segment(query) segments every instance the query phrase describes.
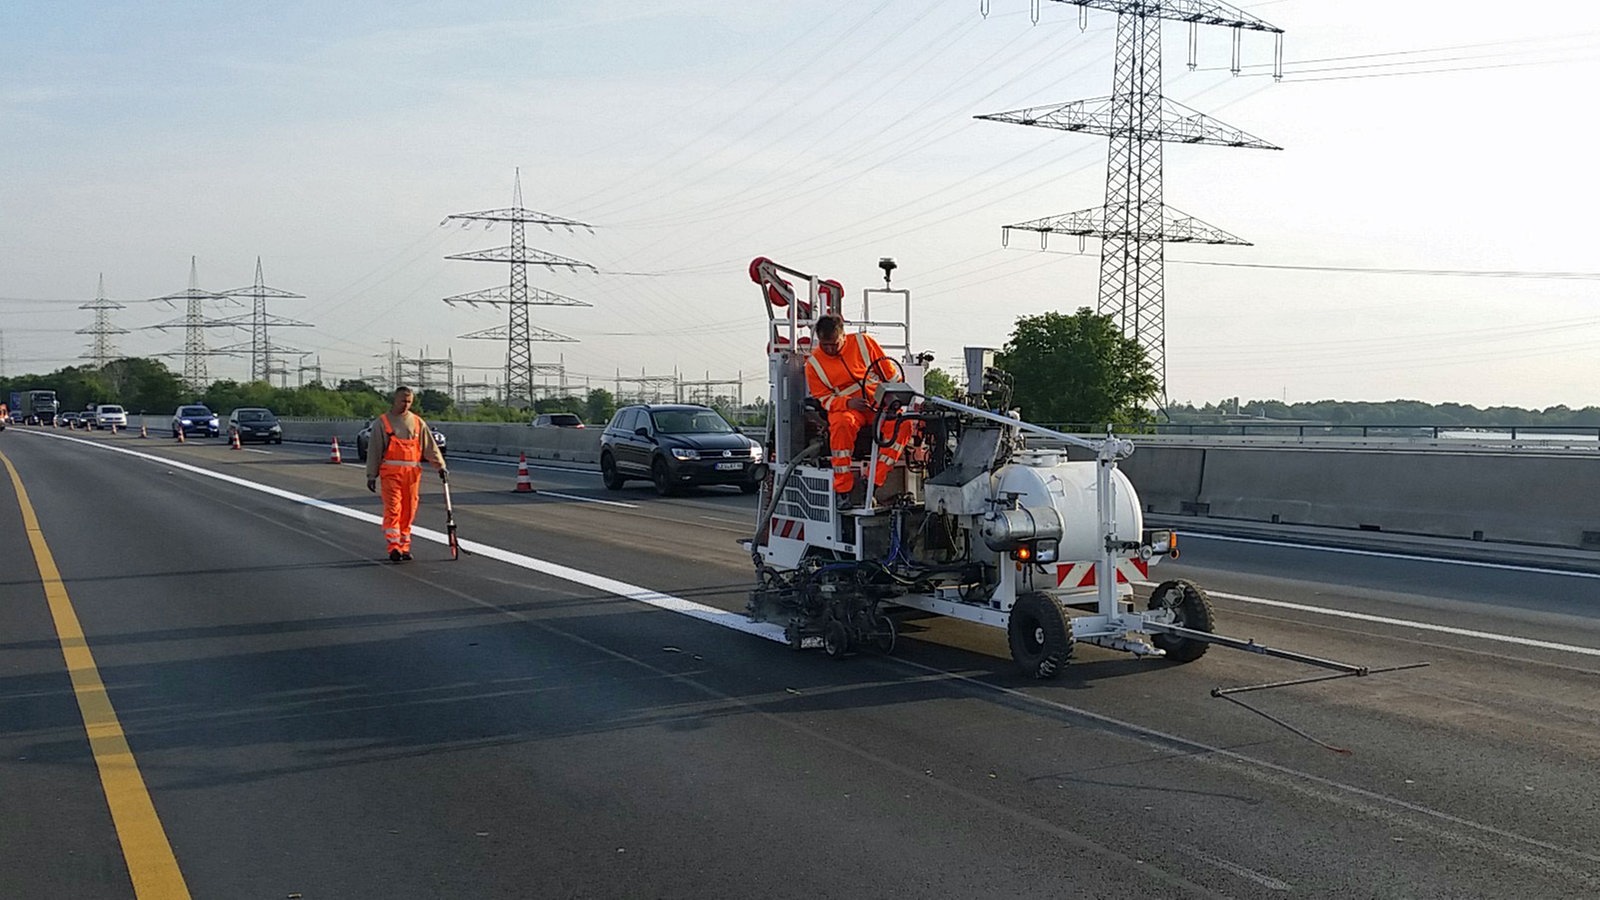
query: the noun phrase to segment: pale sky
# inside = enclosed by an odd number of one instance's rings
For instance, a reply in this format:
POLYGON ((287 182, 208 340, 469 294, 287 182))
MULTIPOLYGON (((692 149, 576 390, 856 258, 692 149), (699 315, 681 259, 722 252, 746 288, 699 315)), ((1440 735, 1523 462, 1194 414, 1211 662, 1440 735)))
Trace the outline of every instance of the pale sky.
MULTIPOLYGON (((974 120, 973 115, 1108 95, 1115 16, 1094 10, 1080 33, 1077 7, 1047 0, 1035 26, 1025 0, 958 0, 734 0, 366 3, 15 2, 0 8, 0 321, 6 374, 46 371, 76 361, 100 272, 129 356, 182 349, 183 333, 137 330, 182 312, 138 301, 185 289, 192 255, 205 290, 247 286, 260 255, 269 285, 306 295, 270 309, 316 327, 275 332, 276 342, 320 355, 328 380, 381 369, 387 340, 468 366, 500 367, 505 345, 455 337, 504 323, 504 312, 446 307, 441 297, 506 283, 508 266, 445 260, 445 255, 507 244, 508 231, 440 225, 448 214, 510 205, 513 168, 521 166, 526 206, 593 224, 595 234, 529 229, 530 246, 595 264, 600 274, 530 271, 531 284, 592 302, 593 309, 534 308, 534 324, 581 340, 535 346, 535 355, 609 388, 613 372, 745 378, 748 398, 764 385, 764 310, 745 268, 758 255, 844 282, 853 309, 888 255, 915 303, 913 342, 956 371, 964 344, 1002 345, 1018 315, 1094 305, 1099 245, 1058 237, 1045 253, 1027 232, 1001 247, 1001 225, 1098 206, 1104 195, 1105 138, 974 120)), ((1240 6, 1284 29, 1288 78, 1273 84, 1271 36, 1243 36, 1244 76, 1229 74, 1229 32, 1201 30, 1199 70, 1187 70, 1187 29, 1172 22, 1165 29, 1165 95, 1286 148, 1282 152, 1167 145, 1167 204, 1253 242, 1253 247, 1167 247, 1168 393, 1194 403, 1239 396, 1587 406, 1600 403, 1593 362, 1600 345, 1599 254, 1581 216, 1600 206, 1587 115, 1600 74, 1600 3, 1554 0, 1512 6, 1468 0, 1270 0, 1240 6)), ((213 377, 244 377, 248 359, 211 358, 213 377)), ((249 340, 243 332, 210 334, 213 346, 249 340)))

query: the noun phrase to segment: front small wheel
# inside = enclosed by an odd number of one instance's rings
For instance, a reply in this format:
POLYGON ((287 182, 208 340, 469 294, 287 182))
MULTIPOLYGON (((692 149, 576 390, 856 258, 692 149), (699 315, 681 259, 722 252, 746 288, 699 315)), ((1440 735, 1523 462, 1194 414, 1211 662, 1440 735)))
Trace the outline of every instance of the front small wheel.
POLYGON ((1008 622, 1008 640, 1013 659, 1028 676, 1042 680, 1056 677, 1065 666, 1073 650, 1074 640, 1060 605, 1052 598, 1044 593, 1034 592, 1019 597, 1013 606, 1008 622))
POLYGON ((828 622, 824 630, 824 651, 831 659, 842 659, 850 650, 850 638, 844 623, 836 619, 828 622))
MULTIPOLYGON (((1173 625, 1195 631, 1211 633, 1215 630, 1214 612, 1208 597, 1202 589, 1187 580, 1171 580, 1158 585, 1152 593, 1146 608, 1152 610, 1165 609, 1173 612, 1173 625)), ((1180 663, 1191 662, 1203 657, 1210 645, 1203 641, 1171 634, 1157 633, 1151 636, 1152 644, 1165 653, 1165 658, 1180 663)))

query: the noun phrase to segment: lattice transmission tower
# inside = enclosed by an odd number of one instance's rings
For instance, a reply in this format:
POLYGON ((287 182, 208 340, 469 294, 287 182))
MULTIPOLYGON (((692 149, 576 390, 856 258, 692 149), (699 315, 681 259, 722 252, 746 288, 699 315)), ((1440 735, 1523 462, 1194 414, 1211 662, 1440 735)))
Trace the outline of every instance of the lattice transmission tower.
POLYGON ((570 233, 575 226, 593 232, 592 227, 581 222, 524 208, 519 168, 515 175, 513 207, 452 215, 444 221, 458 220, 465 226, 469 221, 506 222, 511 226, 511 241, 508 246, 447 256, 448 259, 509 263, 510 284, 445 298, 447 304, 507 306, 508 318, 506 326, 460 335, 464 339, 504 339, 507 345, 505 369, 506 401, 511 404, 533 405, 535 394, 532 342, 570 342, 576 339, 530 325, 529 306, 591 306, 585 302, 528 286, 527 266, 541 266, 548 270, 557 268, 597 270, 591 264, 526 247, 525 228, 528 224, 542 225, 549 231, 555 226, 565 227, 570 233))
MULTIPOLYGON (((266 286, 264 282, 262 262, 258 255, 254 285, 223 291, 223 296, 253 299, 252 313, 221 320, 250 328, 252 337, 248 345, 251 363, 250 381, 270 381, 270 375, 277 374, 286 379, 288 370, 280 358, 303 355, 303 351, 275 344, 269 339, 269 328, 294 327, 311 327, 308 323, 269 314, 267 308, 267 299, 303 299, 304 295, 266 286), (275 363, 275 356, 281 360, 275 363)), ((246 348, 245 343, 219 349, 228 352, 243 352, 246 348)))
MULTIPOLYGON (((1212 0, 1053 0, 1080 6, 1080 28, 1085 28, 1090 8, 1117 13, 1112 95, 1108 97, 981 115, 975 118, 1108 136, 1109 142, 1105 200, 1102 207, 1003 226, 1001 243, 1006 244, 1012 229, 1039 232, 1043 246, 1051 233, 1102 239, 1097 311, 1113 317, 1124 334, 1142 345, 1160 382, 1162 401, 1167 395, 1164 277, 1164 244, 1173 243, 1250 245, 1246 241, 1164 204, 1162 145, 1166 142, 1266 149, 1282 149, 1162 96, 1161 24, 1165 19, 1189 24, 1189 68, 1196 68, 1197 31, 1201 24, 1232 28, 1232 72, 1239 74, 1242 31, 1276 34, 1274 79, 1282 76, 1282 30, 1229 4, 1212 0)), ((1033 0, 1037 22, 1038 0, 1033 0)))
POLYGON ((198 287, 196 258, 192 257, 188 289, 152 299, 152 302, 164 302, 170 306, 181 300, 185 303, 185 315, 180 318, 146 327, 162 331, 182 327, 185 334, 185 345, 181 354, 174 352, 159 355, 169 357, 182 356, 184 365, 183 382, 190 391, 204 391, 209 384, 207 359, 211 356, 234 356, 233 350, 208 350, 205 334, 209 328, 238 328, 239 324, 231 320, 207 318, 204 311, 204 303, 232 303, 227 295, 203 290, 198 287))
POLYGON ((76 330, 76 334, 93 335, 93 341, 88 350, 79 358, 90 359, 96 368, 103 368, 118 356, 118 352, 113 340, 116 335, 129 334, 129 330, 113 325, 110 320, 110 310, 127 308, 105 297, 103 272, 99 277, 96 299, 77 308, 95 312, 94 325, 76 330))

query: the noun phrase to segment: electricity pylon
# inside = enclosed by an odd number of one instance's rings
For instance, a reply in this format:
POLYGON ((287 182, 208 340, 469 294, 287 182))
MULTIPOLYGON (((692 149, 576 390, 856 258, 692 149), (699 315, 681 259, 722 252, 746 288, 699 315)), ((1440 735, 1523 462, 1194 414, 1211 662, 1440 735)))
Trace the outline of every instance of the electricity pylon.
MULTIPOLYGON (((253 298, 253 309, 248 318, 238 316, 223 320, 251 327, 252 338, 249 347, 251 362, 250 381, 268 381, 271 374, 286 375, 287 369, 281 365, 274 365, 273 356, 299 355, 301 351, 273 344, 269 339, 268 329, 282 327, 312 327, 307 323, 268 314, 267 299, 303 299, 304 295, 265 286, 261 259, 258 255, 254 285, 221 292, 226 297, 253 298)), ((230 352, 243 349, 243 345, 223 349, 230 352)))
POLYGON ((92 302, 80 305, 79 309, 92 310, 96 313, 94 323, 91 327, 75 330, 76 334, 92 335, 94 339, 90 349, 79 358, 90 359, 96 368, 103 368, 117 356, 117 349, 112 340, 113 336, 130 333, 129 330, 113 325, 110 321, 109 315, 111 310, 127 308, 122 305, 106 298, 104 288, 104 276, 100 273, 96 299, 92 302))
POLYGON ((508 321, 503 333, 496 328, 461 336, 478 339, 505 337, 507 344, 505 371, 507 403, 534 404, 532 341, 570 341, 574 339, 529 326, 529 307, 535 305, 570 306, 590 306, 584 302, 528 286, 527 265, 573 270, 584 268, 595 271, 593 265, 526 247, 524 227, 528 224, 542 225, 548 230, 560 225, 570 232, 574 226, 592 231, 592 227, 582 222, 523 208, 519 169, 515 176, 513 207, 447 216, 446 220, 508 222, 511 227, 511 242, 508 246, 447 256, 447 259, 508 263, 511 268, 509 285, 504 288, 492 288, 446 298, 445 303, 507 307, 508 321))
MULTIPOLYGON (((186 305, 185 315, 178 319, 146 327, 164 331, 181 326, 185 332, 185 345, 182 355, 184 363, 183 383, 190 391, 204 391, 209 384, 207 357, 215 355, 235 355, 231 350, 208 350, 205 337, 205 329, 222 327, 237 328, 239 323, 220 319, 208 319, 204 314, 203 304, 209 301, 232 302, 226 295, 203 290, 198 287, 196 259, 191 256, 191 270, 188 289, 156 298, 152 302, 164 302, 171 306, 181 299, 186 305)), ((167 353, 162 355, 170 357, 179 354, 167 353)))
POLYGON ((1140 342, 1159 381, 1162 400, 1166 399, 1164 243, 1249 244, 1241 238, 1164 205, 1162 144, 1168 142, 1268 149, 1282 149, 1162 96, 1161 21, 1186 21, 1190 28, 1190 68, 1195 67, 1195 35, 1201 23, 1233 29, 1233 72, 1238 74, 1240 35, 1245 30, 1277 34, 1274 77, 1281 78, 1281 29, 1228 4, 1213 0, 1055 0, 1080 6, 1080 25, 1090 8, 1117 13, 1113 92, 1109 97, 982 115, 975 118, 1108 136, 1109 146, 1104 207, 1003 226, 1001 242, 1006 243, 1012 230, 1038 231, 1043 245, 1051 234, 1102 238, 1097 311, 1115 318, 1123 334, 1140 342))

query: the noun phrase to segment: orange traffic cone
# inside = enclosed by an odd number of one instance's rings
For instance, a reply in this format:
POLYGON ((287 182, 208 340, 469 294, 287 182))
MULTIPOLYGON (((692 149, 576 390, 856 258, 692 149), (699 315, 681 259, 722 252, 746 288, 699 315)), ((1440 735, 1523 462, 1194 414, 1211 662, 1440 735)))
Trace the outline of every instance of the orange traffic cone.
POLYGON ((235 450, 240 450, 241 446, 240 433, 236 429, 230 431, 230 449, 235 450))
POLYGON ((331 454, 328 462, 331 464, 341 464, 342 462, 338 439, 336 436, 332 439, 331 454))
POLYGON ((185 430, 181 425, 177 431, 177 443, 182 444, 186 443, 185 436, 185 430))
POLYGON ((141 439, 148 439, 147 426, 141 421, 141 425, 139 437, 141 439))
POLYGON ((528 470, 525 453, 520 454, 516 485, 513 492, 533 492, 533 488, 528 470))

